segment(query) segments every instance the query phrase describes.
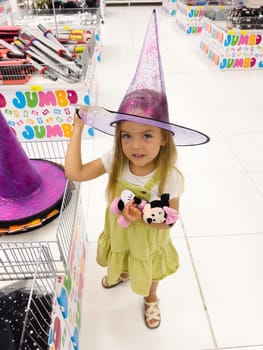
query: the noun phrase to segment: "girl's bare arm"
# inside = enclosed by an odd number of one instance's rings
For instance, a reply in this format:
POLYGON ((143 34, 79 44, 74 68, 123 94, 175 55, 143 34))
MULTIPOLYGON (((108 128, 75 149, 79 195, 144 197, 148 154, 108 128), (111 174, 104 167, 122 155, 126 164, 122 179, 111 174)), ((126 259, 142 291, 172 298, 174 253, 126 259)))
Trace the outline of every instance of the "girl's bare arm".
POLYGON ((102 161, 98 158, 88 163, 82 164, 81 153, 81 137, 84 125, 81 119, 75 114, 74 119, 74 124, 73 133, 68 146, 65 159, 65 172, 66 176, 69 180, 76 181, 86 181, 91 180, 104 174, 105 170, 102 161))

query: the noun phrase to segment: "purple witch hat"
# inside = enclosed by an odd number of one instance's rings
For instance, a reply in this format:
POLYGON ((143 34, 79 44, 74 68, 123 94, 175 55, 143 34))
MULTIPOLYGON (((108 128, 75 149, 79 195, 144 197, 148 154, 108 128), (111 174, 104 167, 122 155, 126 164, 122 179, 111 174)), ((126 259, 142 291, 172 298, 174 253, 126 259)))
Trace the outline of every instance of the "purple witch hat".
POLYGON ((62 201, 67 181, 62 168, 58 165, 49 161, 40 159, 30 160, 27 156, 19 142, 0 111, 0 211, 0 228, 6 228, 12 226, 22 225, 38 218, 40 219, 45 217, 56 208, 60 208, 62 201))
POLYGON ((200 145, 209 141, 209 137, 201 132, 179 125, 170 123, 169 120, 168 106, 165 88, 164 78, 159 48, 157 20, 155 10, 153 10, 147 30, 136 71, 133 79, 121 103, 117 112, 98 107, 81 107, 77 111, 80 118, 88 125, 98 130, 111 135, 115 134, 113 126, 120 121, 130 121, 159 127, 168 131, 174 135, 176 145, 181 146, 200 145))

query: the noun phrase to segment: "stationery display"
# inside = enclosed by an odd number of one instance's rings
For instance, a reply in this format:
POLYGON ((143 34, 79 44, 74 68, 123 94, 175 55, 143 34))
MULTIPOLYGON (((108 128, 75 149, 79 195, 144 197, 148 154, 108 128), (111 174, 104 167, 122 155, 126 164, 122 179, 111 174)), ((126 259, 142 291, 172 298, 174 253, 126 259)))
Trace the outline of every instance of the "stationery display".
POLYGON ((217 17, 218 12, 214 11, 214 13, 211 11, 205 13, 201 35, 200 48, 215 65, 221 70, 258 69, 263 69, 263 17, 258 15, 262 9, 260 8, 252 10, 244 7, 239 8, 231 8, 225 13, 225 17, 217 17), (250 15, 254 12, 255 18, 243 16, 247 11, 250 15))
POLYGON ((5 40, 7 42, 12 42, 15 36, 19 35, 20 29, 20 27, 16 26, 0 26, 0 39, 5 40))
POLYGON ((237 28, 242 30, 246 29, 253 30, 251 29, 259 30, 263 30, 263 6, 262 6, 258 8, 251 8, 244 6, 240 7, 234 8, 229 12, 228 19, 228 28, 237 28))
POLYGON ((4 41, 0 43, 0 57, 1 61, 0 80, 0 84, 8 85, 25 84, 34 77, 45 78, 50 82, 55 81, 59 83, 65 82, 70 84, 81 82, 85 78, 90 59, 94 51, 95 36, 98 36, 98 22, 99 9, 82 9, 75 13, 73 8, 65 14, 58 11, 54 22, 54 13, 50 10, 41 11, 38 9, 36 15, 33 9, 27 13, 21 12, 13 13, 13 19, 16 26, 10 26, 0 27, 0 39, 4 41), (19 62, 9 62, 13 59, 23 57, 27 61, 19 62), (3 53, 3 49, 8 49, 8 60, 3 53), (6 44, 12 44, 8 48, 6 44), (10 66, 14 66, 11 70, 10 66))
MULTIPOLYGON (((37 72, 49 79, 55 81, 60 78, 64 81, 71 83, 80 82, 83 72, 79 59, 76 61, 75 52, 71 53, 65 48, 61 49, 61 48, 56 51, 49 49, 49 47, 43 44, 28 33, 24 32, 24 38, 21 36, 15 39, 14 44, 15 48, 11 46, 6 57, 0 47, 0 84, 14 84, 14 85, 27 83, 31 78, 33 73, 37 72), (73 59, 63 58, 63 53, 67 51, 73 59), (20 60, 16 59, 21 56, 20 60), (22 57, 26 57, 23 60, 22 57)), ((4 48, 7 45, 3 44, 4 48)))
MULTIPOLYGON (((69 52, 55 37, 50 30, 47 31, 42 25, 38 25, 38 28, 31 29, 29 28, 23 28, 18 37, 15 38, 14 43, 15 48, 14 52, 20 51, 20 53, 24 54, 28 57, 30 64, 34 66, 36 70, 52 80, 56 80, 59 78, 66 82, 73 83, 80 81, 83 73, 81 60, 76 55, 69 52)), ((6 78, 8 80, 8 74, 6 78)), ((10 80, 12 77, 12 73, 11 75, 10 80)))

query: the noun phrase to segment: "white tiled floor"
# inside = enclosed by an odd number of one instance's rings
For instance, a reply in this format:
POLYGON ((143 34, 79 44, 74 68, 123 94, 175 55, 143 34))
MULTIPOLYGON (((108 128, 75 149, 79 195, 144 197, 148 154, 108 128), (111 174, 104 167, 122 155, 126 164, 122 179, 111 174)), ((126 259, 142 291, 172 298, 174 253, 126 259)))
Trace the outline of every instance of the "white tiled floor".
MULTIPOLYGON (((181 201, 181 219, 172 231, 172 237, 180 255, 181 266, 178 272, 161 283, 159 290, 162 323, 159 329, 151 331, 144 326, 142 310, 142 298, 132 293, 128 284, 107 291, 101 287, 100 281, 105 272, 95 261, 97 238, 102 228, 105 204, 104 193, 106 177, 84 184, 83 188, 86 192, 88 227, 88 253, 85 291, 82 312, 81 349, 106 350, 197 350, 202 349, 263 350, 263 344, 263 174, 263 102, 262 93, 263 71, 236 71, 220 72, 199 50, 199 37, 187 36, 175 27, 175 19, 168 16, 161 7, 157 7, 160 43, 171 121, 205 131, 211 138, 211 143, 202 146, 179 149, 179 164, 186 177, 185 191, 181 201)), ((124 95, 134 73, 147 24, 152 10, 151 6, 107 7, 105 23, 102 27, 102 61, 98 68, 98 104, 111 109, 116 109, 124 95)), ((99 155, 111 146, 111 138, 98 133, 94 141, 88 141, 83 154, 88 157, 99 155)))

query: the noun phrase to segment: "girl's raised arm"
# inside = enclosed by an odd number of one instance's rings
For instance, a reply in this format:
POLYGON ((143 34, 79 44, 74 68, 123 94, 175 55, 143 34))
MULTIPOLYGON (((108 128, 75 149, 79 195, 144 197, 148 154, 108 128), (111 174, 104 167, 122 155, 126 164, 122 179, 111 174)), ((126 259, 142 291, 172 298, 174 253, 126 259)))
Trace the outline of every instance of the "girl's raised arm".
POLYGON ((94 160, 88 163, 82 164, 81 153, 81 138, 84 124, 80 118, 75 114, 74 117, 74 124, 73 133, 68 146, 65 159, 65 172, 66 176, 69 180, 76 181, 86 181, 91 180, 104 174, 105 170, 102 162, 100 158, 94 160))

